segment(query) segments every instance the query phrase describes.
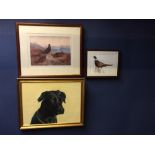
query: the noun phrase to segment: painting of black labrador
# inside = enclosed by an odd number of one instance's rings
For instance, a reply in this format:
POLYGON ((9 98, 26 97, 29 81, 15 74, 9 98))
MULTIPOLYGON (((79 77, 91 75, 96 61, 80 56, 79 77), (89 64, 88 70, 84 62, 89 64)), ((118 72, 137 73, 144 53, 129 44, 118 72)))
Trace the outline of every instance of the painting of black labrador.
POLYGON ((66 94, 63 92, 59 90, 53 90, 49 91, 46 91, 42 92, 38 99, 38 103, 39 101, 41 104, 39 108, 34 114, 31 120, 31 124, 42 124, 53 123, 57 123, 57 115, 62 114, 64 114, 65 109, 64 111, 63 103, 65 103, 66 98, 66 94))

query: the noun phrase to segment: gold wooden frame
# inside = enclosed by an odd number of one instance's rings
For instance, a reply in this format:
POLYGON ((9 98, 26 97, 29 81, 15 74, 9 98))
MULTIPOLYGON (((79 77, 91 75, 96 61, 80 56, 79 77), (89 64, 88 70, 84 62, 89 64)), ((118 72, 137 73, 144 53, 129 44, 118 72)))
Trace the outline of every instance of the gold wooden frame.
POLYGON ((83 78, 75 78, 73 79, 69 78, 65 79, 59 78, 55 79, 57 78, 52 79, 54 78, 18 78, 17 80, 18 84, 18 88, 19 110, 19 125, 21 130, 33 129, 48 128, 62 127, 66 127, 83 126, 84 124, 84 105, 85 87, 85 79, 83 78), (62 82, 60 83, 80 82, 81 86, 80 85, 81 91, 81 102, 80 109, 81 107, 80 114, 80 122, 66 123, 50 123, 46 124, 28 125, 25 126, 23 120, 23 102, 22 98, 23 94, 22 89, 22 84, 27 83, 55 83, 53 82, 57 83, 62 82))

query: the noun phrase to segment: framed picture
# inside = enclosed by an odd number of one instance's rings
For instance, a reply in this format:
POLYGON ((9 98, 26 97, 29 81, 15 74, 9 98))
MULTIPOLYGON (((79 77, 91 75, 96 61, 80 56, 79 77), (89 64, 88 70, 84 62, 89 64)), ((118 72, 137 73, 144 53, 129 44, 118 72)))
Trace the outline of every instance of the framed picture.
POLYGON ((95 51, 91 50, 93 51, 87 51, 87 77, 117 77, 118 75, 118 66, 119 52, 117 51, 101 51, 93 50, 95 51))
POLYGON ((55 25, 47 24, 27 23, 16 23, 17 39, 17 51, 19 71, 19 77, 46 77, 44 76, 51 77, 58 77, 81 76, 81 57, 82 31, 82 27, 77 25, 55 25))
POLYGON ((20 121, 20 129, 30 129, 45 128, 62 127, 79 126, 83 126, 84 122, 84 91, 85 83, 84 79, 80 78, 72 79, 60 79, 38 78, 39 79, 31 78, 19 78, 18 81, 19 99, 20 121))

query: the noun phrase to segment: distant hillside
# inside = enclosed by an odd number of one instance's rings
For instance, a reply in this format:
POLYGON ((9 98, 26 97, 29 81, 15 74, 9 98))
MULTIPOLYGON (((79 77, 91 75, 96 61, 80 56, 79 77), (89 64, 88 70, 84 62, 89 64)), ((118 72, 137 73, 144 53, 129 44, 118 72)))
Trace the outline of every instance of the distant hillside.
MULTIPOLYGON (((70 53, 70 46, 51 46, 51 50, 53 53, 62 52, 66 53, 70 53)), ((36 43, 30 43, 30 48, 32 49, 36 49, 44 51, 46 48, 36 43)), ((47 46, 48 48, 48 45, 47 46)))
POLYGON ((52 52, 56 53, 59 52, 70 53, 70 47, 68 46, 58 46, 60 47, 55 46, 51 46, 52 52))
POLYGON ((30 48, 32 49, 36 49, 45 50, 45 48, 40 45, 36 43, 30 43, 30 48))

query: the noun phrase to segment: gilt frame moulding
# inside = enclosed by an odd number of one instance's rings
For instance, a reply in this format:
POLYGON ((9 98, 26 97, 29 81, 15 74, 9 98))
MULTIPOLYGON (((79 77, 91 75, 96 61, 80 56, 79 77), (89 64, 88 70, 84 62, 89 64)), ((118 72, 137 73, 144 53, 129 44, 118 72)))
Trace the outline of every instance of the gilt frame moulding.
POLYGON ((62 77, 82 77, 82 25, 63 25, 57 24, 35 23, 16 23, 16 32, 17 48, 18 70, 18 77, 29 77, 33 78, 38 77, 53 77, 53 78, 57 77, 61 78, 62 77))
POLYGON ((87 53, 86 60, 86 77, 89 78, 118 78, 120 73, 119 74, 120 62, 119 64, 120 58, 120 51, 116 50, 99 50, 93 49, 95 50, 87 50, 86 55, 87 53))
POLYGON ((83 78, 47 78, 18 78, 17 81, 18 81, 18 85, 19 119, 19 126, 21 130, 35 129, 46 128, 69 127, 83 126, 84 124, 84 107, 85 85, 85 79, 83 78), (56 103, 58 107, 61 106, 59 107, 61 108, 56 108, 56 103), (47 112, 43 110, 47 108, 47 112), (51 112, 49 112, 49 109, 51 109, 51 112), (52 116, 48 116, 49 113, 52 116), (55 116, 52 114, 56 114, 55 116), (48 101, 47 103, 45 102, 48 101), (46 106, 48 105, 49 107, 46 106), (49 108, 52 107, 54 108, 49 108))

